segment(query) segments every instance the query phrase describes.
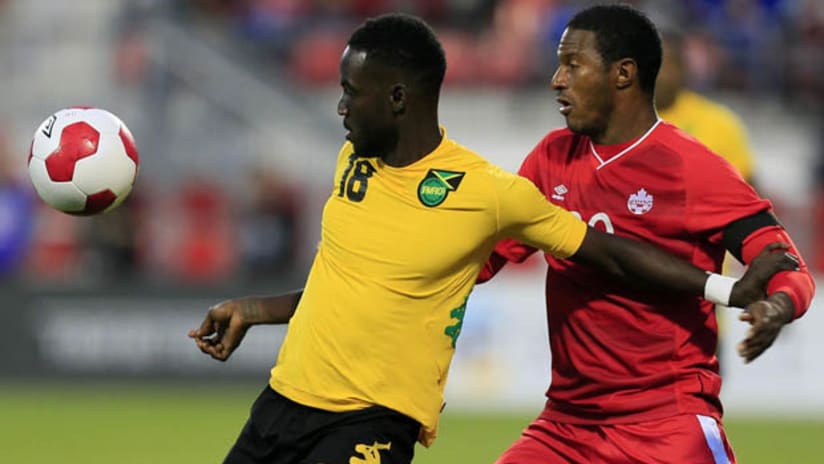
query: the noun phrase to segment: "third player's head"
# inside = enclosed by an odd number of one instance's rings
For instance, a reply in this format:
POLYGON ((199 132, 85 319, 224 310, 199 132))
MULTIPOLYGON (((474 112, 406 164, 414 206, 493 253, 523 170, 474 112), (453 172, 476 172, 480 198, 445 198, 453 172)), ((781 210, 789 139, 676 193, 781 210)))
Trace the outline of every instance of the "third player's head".
POLYGON ((581 11, 570 20, 561 38, 558 49, 559 66, 552 79, 552 86, 558 94, 558 99, 568 127, 574 132, 596 137, 604 134, 616 119, 632 117, 632 114, 617 114, 633 104, 648 105, 651 111, 656 79, 661 63, 662 54, 660 37, 653 23, 642 13, 631 7, 623 5, 599 5, 581 11))
POLYGON ((338 105, 338 114, 343 116, 344 127, 348 130, 347 139, 353 143, 356 153, 361 156, 382 157, 396 148, 401 132, 429 122, 437 122, 437 108, 439 95, 446 68, 445 54, 440 43, 431 29, 421 19, 401 14, 389 14, 367 20, 351 36, 342 57, 340 67, 342 95, 338 105))
POLYGON ((683 53, 684 43, 683 37, 678 31, 672 30, 662 31, 663 61, 656 83, 655 101, 657 108, 662 110, 671 107, 674 103, 678 95, 684 87, 685 83, 685 74, 686 72, 683 53))

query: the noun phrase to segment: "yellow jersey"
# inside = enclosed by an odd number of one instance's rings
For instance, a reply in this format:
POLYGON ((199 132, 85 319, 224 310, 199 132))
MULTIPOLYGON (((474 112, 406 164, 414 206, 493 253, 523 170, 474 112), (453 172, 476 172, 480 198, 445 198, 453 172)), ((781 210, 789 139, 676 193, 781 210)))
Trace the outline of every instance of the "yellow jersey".
POLYGON ((496 167, 468 149, 447 138, 446 133, 436 150, 409 166, 398 168, 386 165, 378 158, 357 157, 348 141, 340 151, 332 192, 323 209, 320 243, 300 301, 291 321, 270 378, 270 387, 289 399, 304 405, 330 411, 348 411, 379 405, 409 416, 423 425, 419 439, 427 447, 434 440, 448 371, 462 325, 466 303, 481 268, 500 238, 511 237, 562 258, 576 253, 586 233, 586 225, 570 213, 548 202, 530 181, 496 167))
POLYGON ((747 139, 745 127, 739 118, 728 108, 696 93, 689 91, 681 91, 672 105, 665 110, 659 110, 659 117, 673 124, 694 137, 717 154, 723 157, 736 168, 745 180, 751 181, 754 169, 754 160, 747 139))

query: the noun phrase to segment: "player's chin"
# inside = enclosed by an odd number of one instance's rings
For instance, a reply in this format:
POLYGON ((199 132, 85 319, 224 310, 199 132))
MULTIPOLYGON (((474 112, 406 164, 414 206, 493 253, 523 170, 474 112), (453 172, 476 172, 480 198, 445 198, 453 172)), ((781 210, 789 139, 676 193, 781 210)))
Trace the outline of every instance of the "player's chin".
POLYGON ((592 124, 588 124, 584 121, 568 116, 566 119, 566 125, 572 132, 580 135, 591 136, 599 132, 594 128, 592 124))
POLYGON ((378 149, 375 144, 360 143, 356 140, 351 143, 353 143, 354 152, 358 157, 365 158, 371 158, 382 157, 384 150, 378 149))
POLYGON ((565 119, 567 128, 573 132, 579 134, 586 135, 587 133, 584 125, 580 124, 580 122, 566 115, 565 119))
POLYGON ((577 133, 584 128, 583 127, 582 121, 578 118, 570 111, 566 113, 562 113, 562 117, 564 118, 567 128, 577 133))

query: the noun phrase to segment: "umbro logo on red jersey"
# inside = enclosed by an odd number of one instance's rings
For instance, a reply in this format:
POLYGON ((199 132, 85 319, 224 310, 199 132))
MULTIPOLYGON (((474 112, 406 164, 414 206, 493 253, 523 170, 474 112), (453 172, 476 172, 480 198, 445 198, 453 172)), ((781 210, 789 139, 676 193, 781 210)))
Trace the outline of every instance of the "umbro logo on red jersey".
POLYGON ((556 200, 563 201, 565 200, 564 196, 567 192, 568 194, 568 189, 565 185, 561 184, 554 187, 554 192, 551 197, 556 200))
POLYGON ((643 188, 642 188, 637 192, 629 195, 627 206, 630 212, 636 215, 641 215, 650 211, 653 207, 654 197, 643 188))

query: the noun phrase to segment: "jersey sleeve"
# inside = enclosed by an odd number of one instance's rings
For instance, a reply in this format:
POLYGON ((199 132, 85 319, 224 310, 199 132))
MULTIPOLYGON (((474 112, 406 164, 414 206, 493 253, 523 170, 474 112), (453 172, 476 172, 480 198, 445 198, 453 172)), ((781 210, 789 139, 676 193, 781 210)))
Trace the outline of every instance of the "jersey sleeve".
POLYGON ((717 244, 721 242, 723 228, 732 222, 771 208, 770 202, 759 197, 753 188, 743 178, 729 162, 701 147, 693 149, 704 151, 685 160, 684 175, 687 208, 686 215, 686 225, 689 232, 698 235, 709 236, 710 242, 717 244))
MULTIPOLYGON (((531 246, 520 242, 511 238, 506 238, 497 244, 493 255, 484 270, 495 269, 489 272, 491 278, 506 263, 499 259, 504 257, 506 262, 520 263, 524 261, 538 249, 531 246), (496 262, 500 262, 499 266, 492 266, 496 262)), ((547 143, 547 139, 545 136, 533 149, 525 158, 517 173, 521 176, 529 180, 541 190, 541 182, 539 161, 540 157, 539 154, 543 152, 547 143)))
POLYGON ((782 271, 775 274, 770 278, 767 287, 767 294, 771 295, 777 292, 785 292, 793 302, 794 312, 794 319, 800 318, 808 309, 815 293, 815 282, 803 258, 787 232, 783 227, 777 225, 759 228, 743 240, 742 249, 743 262, 749 264, 769 243, 780 242, 788 244, 790 247, 787 251, 799 258, 799 269, 795 271, 782 271))
POLYGON ((492 168, 492 178, 498 202, 497 216, 499 238, 512 238, 544 251, 559 258, 566 258, 574 254, 580 246, 586 233, 586 224, 569 212, 550 203, 531 181, 523 177, 505 172, 498 168, 492 168))

